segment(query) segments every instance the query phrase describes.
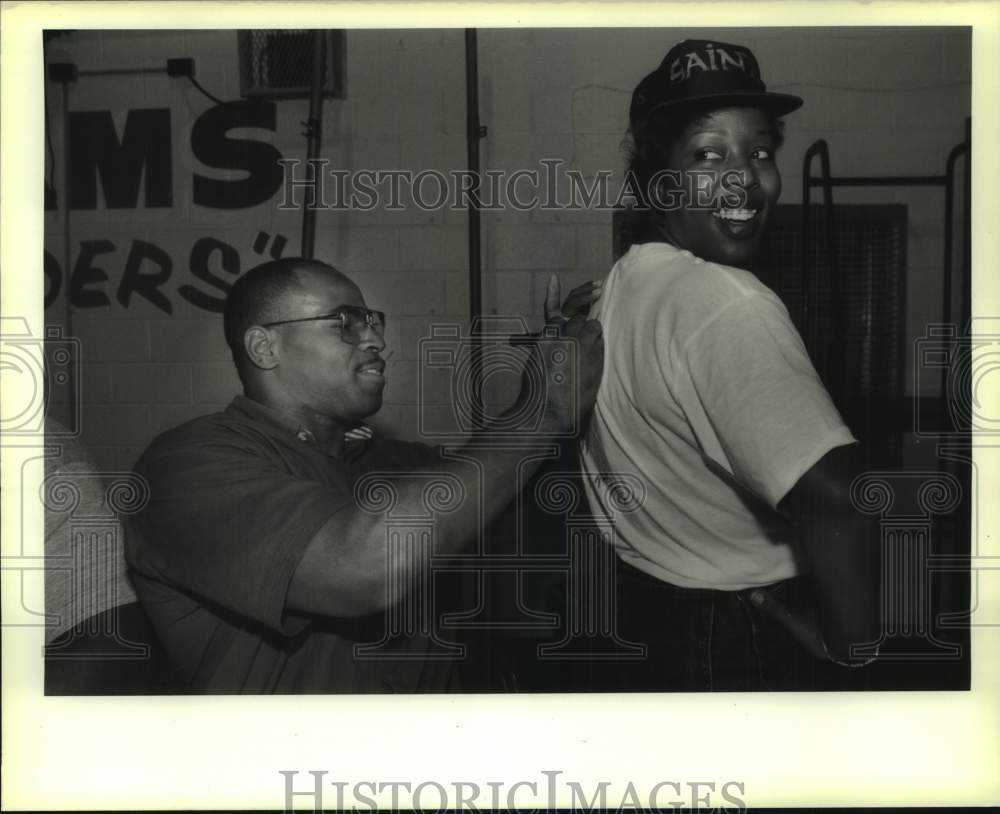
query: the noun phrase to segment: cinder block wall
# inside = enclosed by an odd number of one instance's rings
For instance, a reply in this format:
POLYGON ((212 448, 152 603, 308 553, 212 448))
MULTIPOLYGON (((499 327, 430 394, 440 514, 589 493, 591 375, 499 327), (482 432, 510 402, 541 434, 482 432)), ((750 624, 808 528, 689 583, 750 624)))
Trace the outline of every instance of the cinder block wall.
MULTIPOLYGON (((479 59, 483 170, 543 170, 542 158, 557 160, 589 177, 603 169, 613 172, 612 190, 624 176, 622 144, 631 89, 680 38, 703 36, 747 44, 756 52, 770 88, 801 94, 808 103, 788 120, 786 147, 779 156, 787 203, 800 202, 802 152, 818 137, 829 141, 834 174, 941 174, 949 150, 961 140, 970 105, 970 35, 959 29, 882 30, 507 29, 479 31, 479 59)), ((91 273, 76 272, 84 291, 103 293, 107 301, 70 309, 69 329, 82 341, 83 438, 104 468, 127 468, 155 434, 190 417, 221 409, 239 389, 222 336, 220 315, 189 302, 190 287, 219 298, 221 290, 193 275, 195 265, 225 282, 268 257, 283 237, 285 256, 299 253, 301 214, 277 208, 283 193, 248 209, 214 209, 193 203, 193 176, 236 181, 242 173, 205 166, 191 150, 192 129, 212 104, 187 82, 158 74, 83 77, 67 91, 71 111, 110 111, 119 138, 124 138, 128 110, 169 109, 173 205, 148 209, 141 188, 137 208, 109 209, 99 186, 97 209, 71 211, 67 252, 62 163, 61 85, 46 83, 54 162, 48 167, 60 204, 46 215, 45 248, 61 271, 61 290, 46 311, 46 322, 66 325, 69 272, 90 254, 91 273), (162 276, 165 262, 170 274, 158 286, 159 306, 135 291, 125 304, 117 297, 125 271, 162 276), (204 259, 191 255, 215 247, 204 259)), ((465 212, 408 206, 402 211, 319 211, 316 254, 356 277, 370 305, 388 311, 390 363, 385 407, 374 423, 403 437, 417 437, 417 377, 424 376, 427 411, 447 412, 451 377, 445 368, 419 372, 420 340, 435 322, 467 324, 469 304, 465 212)), ((462 170, 465 165, 464 35, 461 30, 349 31, 347 39, 347 97, 324 105, 323 154, 334 169, 462 170)), ((611 215, 608 211, 518 210, 482 213, 484 307, 487 314, 523 314, 537 328, 548 274, 558 271, 566 289, 606 272, 612 259, 611 215)), ((221 99, 238 99, 237 42, 233 31, 141 32, 78 31, 49 43, 48 62, 74 62, 83 70, 161 66, 171 57, 193 57, 199 82, 221 99)), ((938 190, 838 190, 838 202, 904 202, 910 207, 908 333, 911 341, 939 318, 944 194, 938 190)), ((306 100, 278 101, 275 129, 234 129, 229 136, 271 143, 285 158, 304 158, 306 100)), ((907 363, 908 389, 912 390, 912 363, 907 363)))

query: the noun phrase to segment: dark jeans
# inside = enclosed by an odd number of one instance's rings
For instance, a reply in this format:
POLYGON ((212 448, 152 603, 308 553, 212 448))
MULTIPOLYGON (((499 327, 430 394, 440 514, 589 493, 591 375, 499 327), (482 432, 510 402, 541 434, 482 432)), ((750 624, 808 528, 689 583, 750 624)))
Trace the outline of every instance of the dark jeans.
MULTIPOLYGON (((724 591, 679 588, 654 578, 620 561, 617 582, 618 634, 622 639, 647 646, 645 657, 618 661, 606 676, 621 691, 738 691, 839 689, 846 678, 839 670, 809 653, 783 626, 751 601, 752 590, 724 591)), ((761 589, 774 595, 786 606, 802 614, 811 614, 808 582, 797 577, 761 589)))

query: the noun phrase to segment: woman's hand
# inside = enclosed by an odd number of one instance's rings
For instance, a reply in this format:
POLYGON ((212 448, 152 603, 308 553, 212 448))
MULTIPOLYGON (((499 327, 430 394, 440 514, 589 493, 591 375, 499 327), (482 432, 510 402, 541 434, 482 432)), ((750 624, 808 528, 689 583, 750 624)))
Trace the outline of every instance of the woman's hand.
POLYGON ((805 615, 795 613, 776 597, 765 589, 756 589, 750 593, 750 600, 754 607, 765 613, 782 626, 809 652, 815 657, 825 661, 828 657, 819 626, 815 619, 805 615))

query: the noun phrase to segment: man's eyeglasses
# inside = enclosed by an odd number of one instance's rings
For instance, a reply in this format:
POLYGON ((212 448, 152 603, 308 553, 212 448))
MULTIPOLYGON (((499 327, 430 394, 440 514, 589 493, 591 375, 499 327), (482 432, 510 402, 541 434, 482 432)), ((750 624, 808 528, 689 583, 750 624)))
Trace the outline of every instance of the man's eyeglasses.
POLYGON ((380 337, 384 336, 386 316, 383 312, 350 305, 339 306, 333 313, 309 317, 276 321, 261 324, 261 328, 285 324, 330 320, 337 320, 341 322, 341 339, 345 342, 355 345, 361 342, 366 329, 370 328, 380 337))

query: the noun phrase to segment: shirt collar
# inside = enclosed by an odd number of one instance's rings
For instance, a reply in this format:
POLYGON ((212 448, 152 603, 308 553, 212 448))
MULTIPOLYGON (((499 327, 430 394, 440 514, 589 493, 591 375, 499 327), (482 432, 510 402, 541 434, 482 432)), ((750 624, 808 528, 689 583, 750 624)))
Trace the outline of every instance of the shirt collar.
POLYGON ((242 395, 236 395, 230 405, 230 408, 247 416, 254 420, 267 424, 285 433, 289 433, 301 443, 307 444, 331 457, 352 459, 362 452, 374 437, 374 432, 368 425, 360 424, 345 431, 344 436, 344 443, 339 455, 322 448, 313 433, 293 419, 261 403, 242 395))

